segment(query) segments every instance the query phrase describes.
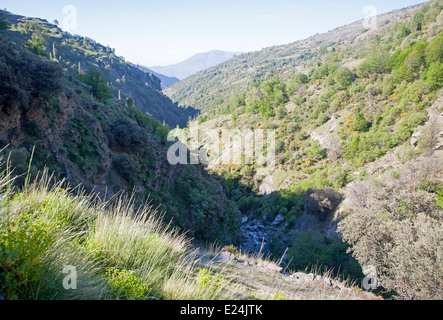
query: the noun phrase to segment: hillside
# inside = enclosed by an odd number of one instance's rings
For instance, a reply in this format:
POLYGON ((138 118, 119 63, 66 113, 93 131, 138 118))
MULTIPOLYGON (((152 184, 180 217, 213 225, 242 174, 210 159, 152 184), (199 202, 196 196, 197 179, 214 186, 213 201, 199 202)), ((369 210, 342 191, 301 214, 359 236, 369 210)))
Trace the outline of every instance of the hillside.
MULTIPOLYGON (((337 28, 327 33, 317 35, 286 45, 269 47, 259 51, 239 55, 230 60, 191 76, 165 91, 170 98, 182 105, 189 105, 204 111, 217 109, 220 105, 224 105, 237 94, 243 92, 255 83, 270 79, 276 75, 284 79, 288 79, 308 68, 312 69, 315 60, 324 62, 327 56, 328 50, 335 48, 358 49, 367 48, 373 44, 367 40, 372 38, 375 34, 374 30, 364 30, 361 20, 351 24, 337 28)), ((386 28, 405 21, 406 17, 416 10, 418 6, 414 6, 378 16, 378 25, 382 31, 386 28)), ((340 63, 345 64, 351 61, 357 62, 364 57, 357 57, 350 54, 342 54, 340 63)))
POLYGON ((164 89, 165 89, 171 86, 180 81, 178 78, 174 77, 169 77, 159 73, 153 71, 148 68, 143 66, 139 66, 140 69, 146 72, 151 73, 155 76, 160 79, 161 83, 161 88, 164 89))
POLYGON ((61 182, 49 187, 47 174, 34 183, 26 184, 21 193, 15 194, 11 192, 13 182, 7 172, 0 172, 0 184, 6 188, 0 189, 0 221, 2 225, 0 232, 0 300, 225 300, 285 300, 289 299, 374 300, 381 298, 365 292, 340 279, 329 278, 329 274, 300 273, 282 274, 282 268, 270 261, 256 257, 241 255, 242 262, 233 256, 228 259, 222 259, 228 252, 213 249, 207 252, 196 251, 192 247, 189 239, 175 229, 161 223, 159 214, 151 205, 138 209, 121 196, 114 202, 97 203, 93 196, 78 194, 61 182))
POLYGON ((228 52, 217 50, 207 52, 203 53, 199 53, 189 58, 184 61, 177 64, 166 66, 159 66, 149 67, 149 69, 164 75, 171 77, 175 77, 181 80, 186 78, 200 71, 214 66, 224 62, 239 54, 235 52, 228 52))
MULTIPOLYGON (((103 53, 103 62, 97 62, 95 53, 87 59, 84 55, 84 49, 62 44, 58 51, 63 59, 50 59, 43 47, 35 46, 36 35, 30 42, 24 30, 22 35, 14 28, 27 28, 20 24, 13 27, 0 42, 1 61, 0 122, 0 149, 6 160, 10 154, 9 164, 17 175, 25 174, 34 148, 31 171, 33 179, 46 167, 57 182, 63 179, 72 187, 79 186, 89 193, 93 192, 105 201, 120 194, 133 195, 133 201, 138 206, 148 202, 165 212, 165 224, 173 219, 174 225, 180 227, 197 240, 211 240, 234 241, 239 235, 240 216, 235 206, 224 194, 222 182, 211 176, 200 166, 185 167, 171 166, 167 160, 166 138, 169 130, 168 125, 144 113, 143 104, 137 102, 149 99, 149 108, 166 114, 180 110, 178 116, 189 111, 175 107, 165 113, 164 109, 174 105, 158 91, 158 79, 135 69, 125 63, 117 62, 118 58, 103 53), (117 75, 122 68, 127 82, 107 83, 105 76, 117 75), (128 97, 141 89, 140 96, 134 96, 135 103, 128 97), (137 87, 127 91, 133 81, 137 81, 137 87), (150 82, 139 82, 134 76, 140 77, 150 82), (78 60, 81 56, 82 69, 78 70, 78 60), (120 97, 112 95, 120 87, 120 97), (96 64, 93 70, 89 64, 96 64), (215 228, 207 228, 208 224, 215 228)), ((16 188, 24 184, 24 177, 16 179, 16 188)), ((38 23, 29 22, 30 28, 40 27, 38 23)), ((68 42, 76 42, 75 38, 66 36, 68 42)))
POLYGON ((197 111, 191 108, 179 108, 161 93, 160 80, 151 73, 146 73, 129 63, 122 57, 115 56, 115 49, 96 43, 93 39, 70 34, 63 31, 55 25, 43 20, 35 18, 29 18, 1 11, 0 13, 5 14, 12 26, 5 34, 10 41, 22 44, 26 43, 34 34, 43 39, 42 48, 42 54, 47 56, 51 60, 59 63, 71 77, 75 77, 77 73, 85 73, 92 69, 98 69, 106 80, 110 87, 112 96, 124 102, 129 98, 133 100, 137 108, 162 122, 164 121, 171 127, 186 126, 188 120, 196 115, 197 111))

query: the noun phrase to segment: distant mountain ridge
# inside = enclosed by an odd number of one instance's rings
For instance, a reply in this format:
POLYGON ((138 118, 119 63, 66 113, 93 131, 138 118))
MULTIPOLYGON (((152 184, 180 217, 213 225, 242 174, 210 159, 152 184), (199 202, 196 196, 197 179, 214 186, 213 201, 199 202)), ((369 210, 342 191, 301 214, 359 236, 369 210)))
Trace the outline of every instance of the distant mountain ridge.
POLYGON ((243 54, 240 52, 229 52, 218 50, 214 50, 207 52, 203 53, 199 53, 182 62, 173 65, 165 66, 159 66, 149 67, 149 69, 157 73, 170 77, 175 77, 181 80, 191 75, 208 68, 215 66, 228 60, 237 55, 243 54))
POLYGON ((181 80, 175 77, 170 77, 156 72, 144 66, 138 65, 136 67, 145 72, 152 73, 153 75, 161 80, 161 88, 162 90, 167 88, 170 87, 176 83, 180 81, 181 80))

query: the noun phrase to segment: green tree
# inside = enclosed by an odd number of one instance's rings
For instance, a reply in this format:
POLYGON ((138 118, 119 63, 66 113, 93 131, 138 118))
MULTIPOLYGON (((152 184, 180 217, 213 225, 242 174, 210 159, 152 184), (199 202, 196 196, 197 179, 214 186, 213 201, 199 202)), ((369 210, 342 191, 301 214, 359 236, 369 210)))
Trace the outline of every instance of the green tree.
POLYGON ((443 86, 443 66, 441 63, 437 62, 433 62, 430 66, 426 74, 426 80, 433 90, 440 88, 443 86))
POLYGON ((299 73, 297 74, 296 74, 294 78, 296 82, 296 83, 301 84, 305 84, 309 82, 309 79, 307 75, 303 73, 299 73))
POLYGON ((349 126, 349 129, 352 131, 365 132, 368 130, 370 124, 369 123, 361 112, 359 112, 354 116, 356 117, 353 117, 349 126))
POLYGON ((427 49, 426 54, 426 61, 428 65, 432 64, 434 62, 443 62, 443 34, 441 34, 433 40, 427 49))
POLYGON ((33 34, 26 44, 26 46, 28 49, 36 54, 44 56, 46 56, 46 53, 45 40, 37 34, 35 33, 33 33, 33 34))
POLYGON ((7 19, 4 15, 0 14, 0 34, 3 34, 6 29, 7 31, 10 27, 9 21, 7 19))
POLYGON ((164 121, 163 124, 159 126, 156 130, 156 131, 162 142, 164 145, 167 141, 167 137, 170 130, 170 128, 164 121))
POLYGON ((343 66, 336 71, 335 79, 339 90, 343 90, 350 86, 354 80, 354 76, 350 69, 343 66))
POLYGON ((112 97, 110 90, 110 88, 106 81, 98 70, 89 70, 86 74, 82 75, 80 75, 80 80, 84 83, 92 87, 93 93, 96 98, 101 100, 108 99, 112 97))

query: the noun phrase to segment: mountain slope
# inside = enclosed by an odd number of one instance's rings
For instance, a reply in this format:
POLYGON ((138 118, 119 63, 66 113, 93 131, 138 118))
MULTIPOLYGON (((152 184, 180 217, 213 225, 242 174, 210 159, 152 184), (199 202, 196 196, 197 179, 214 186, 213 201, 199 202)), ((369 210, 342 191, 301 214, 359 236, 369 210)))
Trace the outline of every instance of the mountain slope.
MULTIPOLYGON (((361 21, 337 28, 329 32, 313 36, 287 45, 275 46, 237 56, 228 61, 193 75, 164 91, 171 99, 183 106, 188 105, 203 111, 215 109, 228 100, 233 99, 236 94, 243 92, 256 82, 267 80, 275 76, 279 76, 286 79, 293 77, 297 73, 304 71, 312 61, 324 61, 327 52, 335 46, 359 48, 368 47, 372 44, 368 40, 378 32, 374 30, 365 30, 361 21)), ((377 17, 379 26, 392 25, 404 21, 406 15, 415 11, 419 6, 414 6, 382 15, 377 17)), ((348 60, 354 60, 354 57, 347 57, 348 60)))
POLYGON ((181 80, 187 77, 200 71, 214 66, 224 62, 241 53, 235 52, 227 52, 218 50, 215 50, 204 53, 199 53, 184 61, 177 64, 166 66, 156 66, 148 68, 158 73, 163 74, 170 77, 175 77, 181 80))
POLYGON ((99 69, 102 75, 110 85, 112 95, 120 100, 125 101, 129 98, 133 100, 136 106, 144 113, 148 113, 161 122, 165 121, 170 127, 186 126, 188 120, 197 114, 196 110, 189 108, 179 108, 161 93, 160 80, 150 73, 145 73, 126 61, 121 57, 116 56, 114 49, 100 45, 91 39, 74 35, 64 32, 55 25, 51 24, 44 20, 16 15, 2 11, 10 21, 12 28, 5 33, 8 39, 17 43, 25 44, 35 35, 43 39, 42 53, 54 61, 59 62, 72 77, 76 77, 78 72, 85 73, 91 70, 99 69))
POLYGON ((443 1, 431 1, 427 3, 378 16, 378 29, 364 30, 361 21, 289 45, 270 48, 236 57, 224 63, 189 77, 164 92, 181 105, 191 105, 203 111, 198 120, 201 148, 214 157, 208 166, 209 170, 231 181, 231 197, 244 215, 242 248, 254 251, 270 251, 276 258, 285 255, 289 267, 301 270, 314 261, 356 279, 366 267, 375 266, 378 279, 387 290, 394 290, 401 299, 441 297, 442 269, 441 256, 431 249, 443 243, 443 178, 441 168, 443 138, 442 115, 443 61, 443 1), (219 164, 235 147, 222 145, 223 150, 220 155, 220 142, 206 132, 235 132, 232 140, 245 142, 245 133, 270 130, 275 134, 275 168, 258 162, 246 163, 244 156, 241 161, 219 164), (421 255, 420 244, 425 242, 428 252, 421 255), (420 265, 421 269, 410 270, 411 265, 420 265), (354 253, 352 257, 346 254, 348 248, 354 253), (383 249, 393 248, 387 256, 383 249), (377 161, 390 161, 382 166, 377 161))
MULTIPOLYGON (((33 179, 46 167, 58 182, 63 179, 72 187, 80 185, 88 192, 92 192, 105 200, 120 194, 133 195, 133 201, 138 207, 149 201, 163 211, 166 224, 172 219, 174 224, 187 231, 191 237, 200 240, 216 240, 232 242, 238 237, 240 218, 237 209, 224 193, 223 181, 211 176, 199 166, 171 166, 167 159, 166 138, 168 126, 137 109, 143 95, 150 101, 149 108, 160 110, 174 104, 153 88, 159 80, 116 60, 117 58, 103 54, 99 62, 82 56, 83 50, 66 44, 57 49, 63 59, 49 60, 45 51, 35 54, 19 39, 27 33, 18 35, 14 28, 26 28, 15 24, 0 42, 0 88, 0 149, 6 157, 11 152, 10 163, 17 177, 16 188, 24 184, 22 174, 27 172, 28 163, 35 145, 31 171, 33 179), (86 75, 78 74, 78 57, 84 57, 81 61, 82 68, 87 68, 95 62, 96 70, 105 75, 117 77, 121 80, 108 83, 101 81, 101 86, 110 89, 113 83, 121 90, 121 96, 136 94, 140 89, 140 96, 135 96, 136 105, 113 98, 100 98, 82 81, 86 75), (138 76, 144 81, 136 84, 138 88, 130 88, 138 76)), ((72 37, 57 34, 68 42, 78 41, 72 37)), ((38 21, 32 28, 40 26, 38 21)), ((41 34, 49 31, 39 30, 41 34)))

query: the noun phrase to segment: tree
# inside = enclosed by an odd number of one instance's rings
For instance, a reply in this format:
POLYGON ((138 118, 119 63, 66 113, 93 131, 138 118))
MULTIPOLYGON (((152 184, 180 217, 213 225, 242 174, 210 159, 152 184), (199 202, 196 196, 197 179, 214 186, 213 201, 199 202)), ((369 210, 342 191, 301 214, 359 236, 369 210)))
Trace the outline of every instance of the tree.
POLYGON ((319 160, 325 158, 326 154, 326 150, 321 148, 321 146, 318 140, 312 140, 311 144, 311 148, 308 150, 308 154, 314 158, 315 160, 319 160))
POLYGON ((366 132, 368 129, 370 125, 371 124, 367 121, 362 112, 358 112, 353 119, 352 118, 350 125, 349 123, 349 128, 351 131, 366 132))
POLYGON ((296 82, 296 83, 301 84, 305 84, 309 82, 309 79, 307 75, 303 73, 299 73, 297 74, 296 74, 294 78, 296 82))
POLYGON ((37 34, 35 33, 33 33, 33 34, 26 44, 26 46, 28 49, 36 54, 43 56, 46 56, 46 53, 45 40, 37 34))
POLYGON ((399 298, 408 299, 443 299, 443 258, 441 251, 443 244, 443 212, 436 204, 436 197, 429 193, 421 190, 405 190, 391 189, 378 184, 370 193, 365 207, 360 207, 356 209, 342 221, 338 224, 338 231, 342 233, 343 240, 350 244, 354 256, 362 266, 375 266, 378 283, 386 289, 395 291, 399 298))
POLYGON ((441 34, 433 40, 427 49, 426 54, 426 61, 428 65, 432 64, 434 62, 443 62, 443 34, 441 34))
POLYGON ((156 129, 156 132, 160 138, 163 144, 165 144, 167 141, 167 137, 170 130, 170 128, 164 121, 163 124, 156 129))
POLYGON ((3 34, 6 29, 7 31, 10 27, 9 21, 7 19, 4 15, 0 14, 0 34, 3 34))
POLYGON ((80 75, 80 80, 84 83, 92 87, 93 93, 96 98, 101 100, 108 99, 112 97, 110 90, 110 88, 106 81, 98 70, 90 70, 84 75, 80 75))
POLYGON ((343 90, 350 86, 354 80, 354 76, 352 72, 349 68, 344 67, 340 67, 336 72, 335 78, 339 90, 343 90))

